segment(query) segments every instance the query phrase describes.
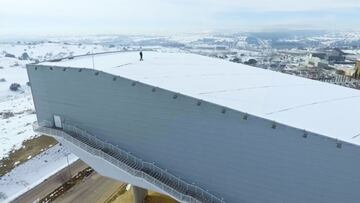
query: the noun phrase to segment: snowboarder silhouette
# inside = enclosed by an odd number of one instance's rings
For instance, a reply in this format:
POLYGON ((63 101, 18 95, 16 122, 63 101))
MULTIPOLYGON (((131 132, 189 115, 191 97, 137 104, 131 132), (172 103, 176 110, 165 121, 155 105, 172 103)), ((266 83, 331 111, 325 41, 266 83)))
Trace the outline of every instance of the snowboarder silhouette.
POLYGON ((143 54, 141 50, 139 54, 140 54, 140 61, 143 61, 143 54))

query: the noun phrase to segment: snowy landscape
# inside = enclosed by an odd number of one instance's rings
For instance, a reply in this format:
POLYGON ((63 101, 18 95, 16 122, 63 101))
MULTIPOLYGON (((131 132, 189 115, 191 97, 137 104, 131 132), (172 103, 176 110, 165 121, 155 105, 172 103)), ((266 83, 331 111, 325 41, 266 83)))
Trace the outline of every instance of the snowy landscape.
POLYGON ((20 165, 14 169, 9 173, 5 175, 0 178, 0 202, 3 201, 7 202, 13 200, 20 195, 36 186, 38 184, 45 180, 53 174, 67 166, 69 159, 69 165, 78 159, 78 158, 63 147, 64 146, 57 145, 44 152, 32 158, 24 164, 20 165))
MULTIPOLYGON (((16 151, 24 147, 24 141, 38 138, 32 130, 32 125, 36 120, 36 113, 31 94, 30 84, 27 75, 26 64, 59 59, 79 55, 83 55, 102 52, 121 51, 127 51, 145 49, 164 52, 186 52, 224 59, 237 63, 241 63, 260 68, 268 69, 318 80, 337 78, 355 69, 355 60, 360 58, 360 32, 340 32, 336 33, 324 32, 294 32, 283 33, 248 33, 222 34, 205 33, 199 34, 188 34, 169 36, 129 36, 117 35, 66 37, 53 37, 34 39, 0 39, 0 167, 4 167, 4 160, 16 151), (312 55, 323 49, 341 49, 345 56, 343 64, 330 63, 324 68, 320 68, 311 63, 312 55)), ((59 145, 51 145, 45 150, 40 152, 22 163, 15 161, 11 171, 0 177, 0 202, 8 202, 45 179, 52 174, 66 166, 66 157, 69 156, 70 162, 76 161, 76 157, 59 145)), ((349 87, 360 89, 359 81, 352 79, 351 83, 340 84, 349 87)), ((351 77, 350 73, 347 77, 351 77)))

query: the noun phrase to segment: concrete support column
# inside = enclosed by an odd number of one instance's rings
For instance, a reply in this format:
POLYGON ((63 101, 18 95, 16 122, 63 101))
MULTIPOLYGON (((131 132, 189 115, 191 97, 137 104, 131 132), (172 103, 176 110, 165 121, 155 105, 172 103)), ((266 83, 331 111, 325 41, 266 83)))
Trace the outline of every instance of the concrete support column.
POLYGON ((132 186, 133 198, 133 203, 143 203, 145 198, 147 194, 147 190, 136 186, 132 186))

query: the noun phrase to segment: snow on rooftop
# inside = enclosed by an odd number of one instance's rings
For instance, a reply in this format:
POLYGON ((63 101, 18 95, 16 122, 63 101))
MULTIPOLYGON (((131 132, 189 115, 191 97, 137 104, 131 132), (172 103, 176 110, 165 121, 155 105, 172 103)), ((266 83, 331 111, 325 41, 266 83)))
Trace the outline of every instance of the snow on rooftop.
MULTIPOLYGON (((360 141, 360 127, 358 118, 360 114, 360 91, 353 89, 271 71, 198 55, 182 53, 170 53, 144 52, 144 61, 139 61, 139 55, 136 51, 119 53, 95 55, 94 60, 95 69, 124 77, 169 90, 221 105, 230 108, 258 116, 291 126, 359 145, 360 141)), ((45 65, 86 68, 93 68, 93 62, 92 57, 86 56, 58 62, 45 62, 40 64, 45 65)))

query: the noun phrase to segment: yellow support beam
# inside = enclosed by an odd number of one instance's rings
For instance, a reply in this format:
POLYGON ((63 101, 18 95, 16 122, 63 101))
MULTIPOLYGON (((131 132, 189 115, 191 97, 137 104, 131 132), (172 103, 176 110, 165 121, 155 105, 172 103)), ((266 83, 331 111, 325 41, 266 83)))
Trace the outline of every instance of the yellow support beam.
POLYGON ((356 63, 356 68, 355 75, 354 73, 355 78, 360 78, 360 59, 358 59, 356 63))

